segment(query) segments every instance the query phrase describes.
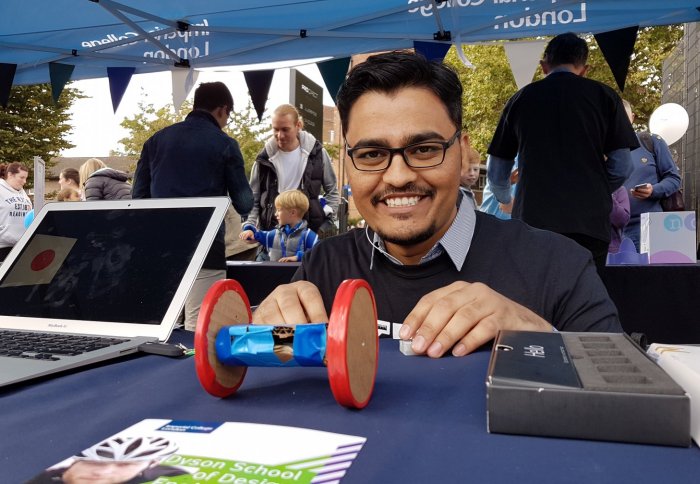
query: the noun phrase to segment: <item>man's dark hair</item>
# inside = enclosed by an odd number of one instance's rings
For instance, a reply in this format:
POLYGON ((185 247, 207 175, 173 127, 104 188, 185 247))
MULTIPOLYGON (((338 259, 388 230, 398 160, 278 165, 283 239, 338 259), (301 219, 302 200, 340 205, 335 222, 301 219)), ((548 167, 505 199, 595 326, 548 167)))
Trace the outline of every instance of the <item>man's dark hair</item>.
POLYGON ((229 113, 233 108, 233 99, 231 93, 224 83, 220 82, 211 82, 209 83, 201 83, 195 91, 193 109, 199 109, 211 112, 217 108, 224 105, 228 107, 229 113))
POLYGON ((426 88, 435 94, 443 103, 456 127, 462 128, 462 86, 456 72, 441 63, 429 61, 421 55, 406 51, 395 51, 369 57, 366 61, 354 67, 338 91, 336 102, 340 117, 344 135, 347 130, 350 110, 359 97, 368 92, 393 93, 401 89, 411 87, 426 88))
POLYGON ((567 64, 578 66, 586 65, 588 54, 588 47, 586 41, 575 34, 570 32, 558 35, 549 42, 544 51, 543 60, 552 67, 567 64))

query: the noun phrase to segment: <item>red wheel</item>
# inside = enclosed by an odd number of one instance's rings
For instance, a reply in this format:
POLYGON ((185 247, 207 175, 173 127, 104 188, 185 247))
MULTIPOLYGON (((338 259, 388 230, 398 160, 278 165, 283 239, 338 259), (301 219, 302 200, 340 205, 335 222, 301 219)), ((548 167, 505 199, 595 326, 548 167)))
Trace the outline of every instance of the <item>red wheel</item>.
POLYGON ((215 343, 217 334, 222 327, 226 326, 251 323, 252 315, 248 299, 240 284, 236 280, 225 279, 216 282, 208 291, 203 301, 198 318, 195 335, 195 366, 200 383, 207 392, 218 397, 226 397, 234 393, 240 386, 246 373, 247 367, 225 366, 219 362, 216 353, 215 343))
POLYGON ((378 361, 378 337, 376 309, 373 294, 366 280, 344 280, 337 290, 329 320, 326 355, 329 378, 331 389, 336 400, 341 405, 353 408, 364 408, 371 397, 375 381, 378 361))

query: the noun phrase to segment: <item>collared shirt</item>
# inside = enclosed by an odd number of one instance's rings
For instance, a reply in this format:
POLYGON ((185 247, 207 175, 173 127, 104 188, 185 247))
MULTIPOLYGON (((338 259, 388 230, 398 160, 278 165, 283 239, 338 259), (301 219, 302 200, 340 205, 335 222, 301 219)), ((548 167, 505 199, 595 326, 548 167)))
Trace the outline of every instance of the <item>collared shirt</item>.
MULTIPOLYGON (((461 270, 469 250, 474 234, 476 219, 475 210, 472 201, 460 190, 457 205, 458 210, 456 216, 447 232, 443 236, 420 261, 419 264, 423 264, 436 258, 446 251, 455 266, 457 270, 461 270)), ((404 264, 386 251, 386 247, 384 243, 378 235, 374 232, 373 243, 373 249, 370 264, 370 269, 372 268, 374 255, 374 248, 378 250, 392 262, 398 265, 404 264)))

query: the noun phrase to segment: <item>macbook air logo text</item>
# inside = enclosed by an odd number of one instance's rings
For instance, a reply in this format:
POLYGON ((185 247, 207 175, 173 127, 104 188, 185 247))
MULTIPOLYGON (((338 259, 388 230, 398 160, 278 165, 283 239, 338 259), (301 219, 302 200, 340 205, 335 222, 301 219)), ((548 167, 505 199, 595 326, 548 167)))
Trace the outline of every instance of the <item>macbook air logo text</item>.
POLYGON ((535 345, 530 345, 525 347, 524 348, 524 356, 534 357, 541 358, 545 358, 545 351, 543 346, 535 345))
POLYGON ((53 328, 65 328, 68 326, 64 324, 53 323, 49 323, 48 326, 48 327, 53 328))

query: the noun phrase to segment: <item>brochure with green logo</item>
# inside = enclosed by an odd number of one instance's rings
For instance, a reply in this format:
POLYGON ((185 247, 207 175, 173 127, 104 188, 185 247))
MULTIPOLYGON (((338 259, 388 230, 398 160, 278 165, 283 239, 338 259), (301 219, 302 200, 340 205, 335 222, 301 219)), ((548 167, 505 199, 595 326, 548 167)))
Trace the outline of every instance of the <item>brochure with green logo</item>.
POLYGON ((301 428, 250 423, 182 421, 159 419, 146 419, 118 433, 47 469, 28 482, 32 483, 57 482, 120 482, 132 484, 151 482, 159 484, 176 483, 294 484, 340 482, 365 442, 366 438, 301 428))

